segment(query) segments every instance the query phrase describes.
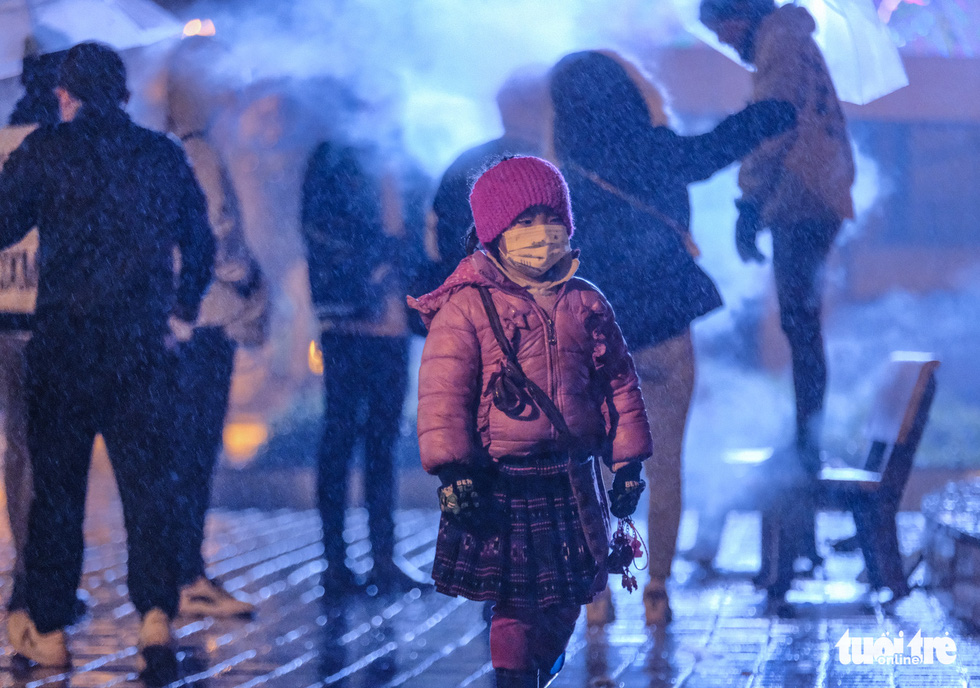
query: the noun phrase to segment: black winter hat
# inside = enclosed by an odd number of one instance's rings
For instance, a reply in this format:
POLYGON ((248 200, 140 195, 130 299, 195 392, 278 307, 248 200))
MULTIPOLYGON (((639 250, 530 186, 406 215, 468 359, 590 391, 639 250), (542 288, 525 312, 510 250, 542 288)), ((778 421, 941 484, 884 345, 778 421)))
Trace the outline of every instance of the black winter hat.
POLYGON ((61 66, 58 85, 86 105, 102 110, 106 110, 117 107, 126 101, 129 95, 126 85, 126 69, 119 55, 107 45, 96 42, 85 42, 76 45, 68 51, 61 66))
POLYGON ((58 51, 53 53, 35 54, 28 54, 23 57, 20 79, 21 84, 28 90, 51 90, 57 83, 59 76, 61 64, 68 51, 58 51))
POLYGON ((26 54, 23 60, 20 80, 24 88, 24 94, 17 102, 9 120, 10 125, 43 124, 53 124, 59 121, 58 103, 53 91, 58 82, 61 63, 67 51, 58 52, 41 54, 26 54))

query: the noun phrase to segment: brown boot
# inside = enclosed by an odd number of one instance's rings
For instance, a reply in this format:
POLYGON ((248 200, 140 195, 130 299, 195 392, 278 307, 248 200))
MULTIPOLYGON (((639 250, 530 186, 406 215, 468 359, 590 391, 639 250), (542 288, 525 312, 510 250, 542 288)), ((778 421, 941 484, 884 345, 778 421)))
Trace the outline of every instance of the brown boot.
POLYGON ((17 610, 9 613, 7 621, 8 636, 15 653, 36 666, 54 668, 66 668, 71 666, 71 659, 67 648, 66 635, 64 629, 59 629, 46 633, 40 633, 37 629, 35 623, 24 610, 17 610))

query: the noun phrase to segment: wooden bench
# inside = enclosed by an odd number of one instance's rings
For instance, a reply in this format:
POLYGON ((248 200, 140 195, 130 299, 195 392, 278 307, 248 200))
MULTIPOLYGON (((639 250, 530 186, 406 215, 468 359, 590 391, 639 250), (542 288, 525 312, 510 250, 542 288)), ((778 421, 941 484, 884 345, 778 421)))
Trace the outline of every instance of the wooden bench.
POLYGON ((763 578, 772 596, 780 597, 790 587, 801 523, 813 517, 813 509, 851 511, 855 522, 857 543, 863 554, 870 584, 873 589, 889 588, 895 598, 905 597, 909 590, 898 543, 895 516, 908 479, 936 389, 935 372, 940 363, 932 355, 918 352, 894 352, 882 370, 864 431, 866 451, 863 463, 858 467, 825 461, 815 480, 800 478, 787 482, 775 489, 773 498, 764 510, 762 534, 763 578))
POLYGON ((867 449, 862 467, 823 467, 818 476, 817 508, 849 510, 853 515, 858 543, 864 556, 869 582, 873 588, 889 587, 897 597, 907 594, 908 586, 899 549, 895 519, 900 501, 912 469, 914 458, 925 427, 936 388, 935 372, 940 363, 932 355, 918 352, 894 352, 883 370, 864 432, 867 449))

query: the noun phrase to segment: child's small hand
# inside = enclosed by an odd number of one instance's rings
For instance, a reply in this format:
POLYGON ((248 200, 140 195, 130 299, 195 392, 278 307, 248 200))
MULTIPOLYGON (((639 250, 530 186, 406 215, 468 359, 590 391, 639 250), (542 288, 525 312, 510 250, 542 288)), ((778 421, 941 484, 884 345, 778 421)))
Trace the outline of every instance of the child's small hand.
POLYGON ((618 518, 625 518, 633 514, 638 504, 642 492, 646 485, 640 476, 641 466, 640 462, 632 462, 621 468, 615 473, 612 489, 608 492, 611 513, 618 518))
POLYGON ((441 472, 439 477, 444 484, 438 490, 440 510, 449 517, 457 520, 463 528, 472 532, 482 532, 486 526, 486 514, 488 505, 483 504, 483 494, 476 480, 470 476, 462 469, 451 467, 441 472))
POLYGON ((440 508, 443 513, 458 517, 468 512, 479 509, 480 496, 474 485, 473 481, 469 478, 461 478, 439 488, 439 494, 440 508))

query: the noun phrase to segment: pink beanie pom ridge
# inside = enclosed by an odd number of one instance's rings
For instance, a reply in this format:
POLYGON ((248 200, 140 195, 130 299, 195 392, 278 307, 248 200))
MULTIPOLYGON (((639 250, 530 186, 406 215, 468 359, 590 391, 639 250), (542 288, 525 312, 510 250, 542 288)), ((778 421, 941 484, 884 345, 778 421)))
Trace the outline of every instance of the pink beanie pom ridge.
POLYGON ((550 207, 560 215, 571 236, 574 231, 568 187, 560 172, 554 165, 540 158, 528 156, 519 156, 503 160, 491 167, 479 177, 473 186, 469 199, 474 218, 477 237, 483 245, 487 245, 503 233, 527 209, 538 205, 550 207))

